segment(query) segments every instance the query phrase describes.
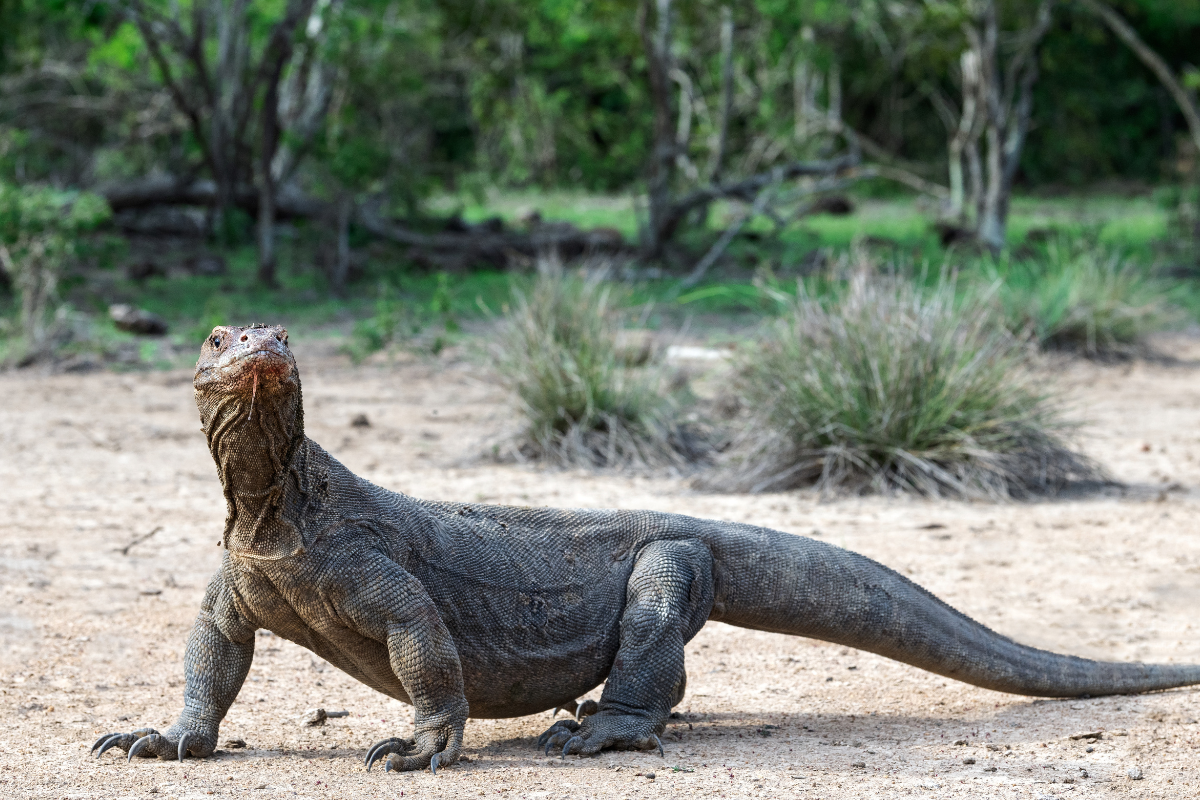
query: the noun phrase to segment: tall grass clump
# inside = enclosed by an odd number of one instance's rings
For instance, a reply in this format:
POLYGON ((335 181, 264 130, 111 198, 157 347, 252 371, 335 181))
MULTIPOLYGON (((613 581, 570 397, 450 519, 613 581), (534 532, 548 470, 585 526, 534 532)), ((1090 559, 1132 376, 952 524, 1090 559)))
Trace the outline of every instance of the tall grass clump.
POLYGON ((745 411, 726 462, 702 482, 709 487, 757 492, 814 486, 823 491, 910 491, 920 495, 999 498, 1049 491, 1072 478, 1099 478, 1097 467, 1067 446, 1071 428, 1044 382, 1027 371, 1027 347, 1006 330, 989 297, 974 293, 961 297, 953 280, 942 278, 925 290, 906 280, 859 273, 842 290, 817 300, 802 287, 759 346, 741 355, 734 382, 745 411))
POLYGON ((1144 348, 1147 336, 1171 326, 1180 319, 1180 314, 1167 299, 1167 287, 1118 253, 1095 246, 1081 246, 1066 242, 1054 242, 1046 248, 1044 259, 1034 259, 1007 265, 999 275, 1002 281, 999 296, 1013 330, 1029 330, 1043 347, 1079 352, 1092 357, 1128 355, 1144 348))
POLYGON ((612 467, 683 467, 706 456, 703 437, 681 421, 682 404, 665 373, 656 365, 632 366, 620 347, 621 316, 615 296, 619 289, 611 284, 553 272, 539 276, 528 291, 516 291, 500 327, 495 349, 497 370, 514 397, 524 424, 514 447, 517 457, 544 460, 563 466, 612 467))

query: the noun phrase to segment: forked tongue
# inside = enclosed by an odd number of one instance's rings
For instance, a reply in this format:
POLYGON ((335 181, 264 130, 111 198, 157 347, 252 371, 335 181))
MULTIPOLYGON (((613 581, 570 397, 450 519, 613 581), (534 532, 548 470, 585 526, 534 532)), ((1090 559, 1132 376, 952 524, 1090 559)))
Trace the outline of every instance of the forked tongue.
POLYGON ((254 405, 256 396, 258 379, 257 369, 255 368, 253 372, 253 381, 251 405, 247 419, 247 422, 251 420, 253 416, 254 405))

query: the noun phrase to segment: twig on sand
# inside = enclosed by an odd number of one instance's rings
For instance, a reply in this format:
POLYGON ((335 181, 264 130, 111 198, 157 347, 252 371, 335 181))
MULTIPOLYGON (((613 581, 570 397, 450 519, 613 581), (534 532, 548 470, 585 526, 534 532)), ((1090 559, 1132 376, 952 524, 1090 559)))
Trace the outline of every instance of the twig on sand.
POLYGON ((122 548, 117 548, 118 551, 127 556, 133 547, 148 540, 164 528, 160 525, 143 535, 137 536, 122 548))

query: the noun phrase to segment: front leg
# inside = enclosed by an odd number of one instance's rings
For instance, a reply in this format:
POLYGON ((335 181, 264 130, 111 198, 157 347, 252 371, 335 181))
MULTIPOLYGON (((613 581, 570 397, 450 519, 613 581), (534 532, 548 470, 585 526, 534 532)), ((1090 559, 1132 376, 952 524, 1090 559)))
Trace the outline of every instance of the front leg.
POLYGON ((200 611, 188 640, 184 663, 186 682, 183 710, 176 722, 163 734, 147 727, 128 733, 108 733, 96 741, 92 748, 98 758, 108 749, 119 748, 127 753, 130 760, 135 755, 182 759, 187 755, 206 758, 216 747, 219 724, 234 701, 246 677, 253 658, 255 628, 237 610, 224 580, 223 571, 219 571, 210 582, 200 611))
POLYGON ((620 645, 596 711, 579 722, 567 720, 556 723, 540 737, 538 744, 549 749, 561 746, 563 756, 572 753, 588 755, 607 749, 657 749, 662 752, 660 737, 672 707, 682 700, 685 687, 684 646, 706 622, 714 599, 711 553, 702 543, 691 541, 661 541, 648 544, 639 555, 627 585, 626 607, 620 623, 620 645))
POLYGON ((390 738, 377 742, 364 759, 368 770, 375 761, 386 756, 385 771, 418 770, 428 766, 435 775, 438 767, 450 765, 459 758, 468 710, 457 646, 426 591, 417 579, 380 553, 370 553, 357 560, 352 579, 340 573, 337 579, 343 597, 338 608, 362 635, 387 644, 390 666, 414 705, 416 720, 413 739, 390 738))

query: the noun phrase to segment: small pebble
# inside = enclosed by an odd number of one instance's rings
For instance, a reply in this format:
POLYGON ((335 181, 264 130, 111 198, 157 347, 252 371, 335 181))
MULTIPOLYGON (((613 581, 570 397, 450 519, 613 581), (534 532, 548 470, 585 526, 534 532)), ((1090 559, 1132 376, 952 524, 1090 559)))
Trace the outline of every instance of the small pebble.
POLYGON ((229 749, 242 749, 247 747, 246 743, 243 739, 237 738, 239 739, 227 739, 222 746, 229 749))
POLYGON ((1141 767, 1134 767, 1129 769, 1127 772, 1128 777, 1132 780, 1142 780, 1144 776, 1141 767))
POLYGON ((369 419, 365 413, 361 413, 354 416, 350 423, 352 427, 366 428, 371 426, 369 419))
POLYGON ((954 745, 959 746, 964 746, 968 744, 968 740, 964 739, 959 739, 954 742, 954 745))
POLYGON ((1090 753, 1094 752, 1095 748, 1091 746, 1088 747, 1084 749, 1086 753, 1090 753))
POLYGON ((968 765, 972 765, 976 763, 976 759, 972 757, 967 757, 962 760, 962 764, 968 765))
POLYGON ((307 726, 319 726, 324 725, 327 717, 326 711, 322 708, 316 708, 305 711, 299 720, 302 725, 307 726))
POLYGON ((997 767, 995 766, 989 766, 984 768, 983 772, 995 772, 997 771, 997 767))
POLYGON ((650 780, 654 780, 656 776, 654 772, 647 772, 649 773, 645 773, 644 777, 650 780))
POLYGON ((851 764, 852 767, 857 768, 865 768, 866 766, 865 762, 861 761, 856 761, 851 764))

